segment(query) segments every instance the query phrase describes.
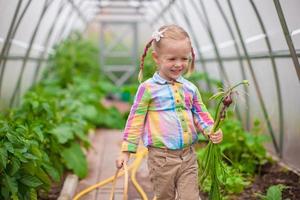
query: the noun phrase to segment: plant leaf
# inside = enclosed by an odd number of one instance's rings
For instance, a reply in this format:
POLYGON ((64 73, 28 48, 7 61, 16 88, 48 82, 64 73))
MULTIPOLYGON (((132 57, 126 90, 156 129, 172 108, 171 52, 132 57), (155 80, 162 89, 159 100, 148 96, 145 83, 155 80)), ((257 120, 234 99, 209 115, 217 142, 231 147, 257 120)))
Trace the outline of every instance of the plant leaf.
POLYGON ((17 182, 15 177, 11 177, 6 174, 3 176, 5 176, 4 181, 6 186, 7 184, 9 191, 13 194, 17 193, 18 189, 18 187, 17 182))
POLYGON ((282 200, 282 191, 285 187, 285 186, 280 184, 278 185, 274 185, 268 188, 266 198, 268 200, 282 200))
POLYGON ((46 189, 46 190, 50 188, 51 184, 51 181, 48 175, 42 168, 35 169, 36 173, 35 171, 35 176, 45 184, 43 185, 41 186, 46 189))
POLYGON ((68 168, 71 169, 81 178, 85 177, 87 173, 87 162, 79 144, 75 143, 74 143, 68 148, 63 150, 62 155, 62 156, 65 161, 68 168))
POLYGON ((45 170, 51 177, 54 181, 58 182, 60 180, 60 176, 58 171, 52 166, 49 164, 44 163, 43 166, 45 170))
POLYGON ((19 160, 15 158, 11 158, 11 167, 9 169, 9 173, 10 175, 14 175, 20 168, 21 164, 19 160))
POLYGON ((40 126, 37 126, 33 128, 34 133, 35 132, 38 137, 36 137, 40 140, 39 141, 43 142, 44 140, 44 136, 40 126))
POLYGON ((30 191, 30 200, 38 200, 37 191, 36 190, 32 188, 30 191))
POLYGON ((74 138, 72 127, 70 125, 62 124, 58 126, 50 131, 50 133, 54 134, 57 138, 59 142, 59 143, 63 144, 70 140, 74 138))
POLYGON ((220 97, 221 96, 225 94, 224 91, 221 91, 214 94, 214 95, 209 98, 209 100, 215 99, 220 97))
POLYGON ((3 168, 4 169, 6 168, 7 160, 7 150, 5 148, 1 147, 0 150, 0 170, 1 172, 3 168))
POLYGON ((24 175, 20 180, 20 182, 27 186, 35 188, 43 184, 42 181, 37 178, 37 177, 29 175, 24 175))

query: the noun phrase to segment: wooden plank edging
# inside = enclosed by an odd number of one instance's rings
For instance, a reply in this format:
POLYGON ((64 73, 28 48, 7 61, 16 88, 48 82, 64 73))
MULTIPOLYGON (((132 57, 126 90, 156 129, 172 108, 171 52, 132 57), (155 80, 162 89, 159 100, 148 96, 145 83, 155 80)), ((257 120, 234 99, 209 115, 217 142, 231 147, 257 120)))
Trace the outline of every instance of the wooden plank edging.
MULTIPOLYGON (((65 180, 64 181, 62 189, 59 196, 57 200, 72 200, 75 195, 75 192, 77 188, 79 182, 79 178, 77 175, 73 174, 68 174, 65 180)), ((95 131, 96 130, 93 129, 89 130, 88 135, 90 138, 90 139, 94 137, 95 131)), ((85 157, 87 153, 83 148, 83 151, 85 155, 85 157)))

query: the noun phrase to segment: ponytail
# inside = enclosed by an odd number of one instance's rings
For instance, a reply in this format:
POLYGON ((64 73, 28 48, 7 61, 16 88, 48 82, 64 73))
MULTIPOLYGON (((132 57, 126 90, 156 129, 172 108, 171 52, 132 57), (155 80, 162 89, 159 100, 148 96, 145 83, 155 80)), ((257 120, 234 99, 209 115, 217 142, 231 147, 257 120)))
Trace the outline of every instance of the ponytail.
POLYGON ((140 83, 142 82, 143 78, 144 61, 144 60, 147 54, 148 49, 150 48, 152 43, 154 39, 151 39, 147 44, 144 50, 144 52, 141 58, 140 69, 138 76, 138 79, 140 83))
POLYGON ((190 76, 194 70, 195 66, 195 55, 193 47, 191 47, 191 51, 192 57, 191 63, 189 64, 188 73, 187 71, 187 76, 190 76))

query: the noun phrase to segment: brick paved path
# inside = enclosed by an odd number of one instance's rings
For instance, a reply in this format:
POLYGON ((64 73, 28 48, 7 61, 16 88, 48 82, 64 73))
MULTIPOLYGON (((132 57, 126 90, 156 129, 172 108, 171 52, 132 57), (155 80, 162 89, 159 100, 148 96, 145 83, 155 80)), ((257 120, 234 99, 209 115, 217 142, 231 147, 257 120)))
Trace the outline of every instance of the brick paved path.
MULTIPOLYGON (((87 177, 79 182, 76 192, 77 193, 88 187, 114 175, 116 170, 115 165, 115 160, 119 154, 122 135, 120 130, 114 130, 98 129, 95 134, 91 136, 92 146, 88 152, 87 157, 89 168, 89 173, 87 177)), ((137 173, 137 180, 145 192, 147 193, 149 200, 153 198, 152 188, 148 176, 148 171, 145 159, 137 173)), ((110 195, 111 183, 102 188, 92 191, 80 199, 83 200, 108 200, 110 195)), ((115 200, 122 200, 123 184, 123 176, 117 180, 115 200)), ((129 189, 128 200, 136 200, 141 199, 139 195, 129 180, 129 189)))

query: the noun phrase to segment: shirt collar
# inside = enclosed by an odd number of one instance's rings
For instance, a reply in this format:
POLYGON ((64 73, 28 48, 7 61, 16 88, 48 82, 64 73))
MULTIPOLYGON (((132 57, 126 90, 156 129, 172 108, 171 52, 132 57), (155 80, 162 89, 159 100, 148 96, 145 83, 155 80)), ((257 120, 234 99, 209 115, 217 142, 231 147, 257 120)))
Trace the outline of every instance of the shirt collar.
MULTIPOLYGON (((161 77, 158 72, 155 72, 153 76, 153 80, 158 83, 162 84, 166 84, 172 82, 170 81, 169 81, 161 77)), ((185 79, 181 76, 180 76, 174 81, 181 83, 183 83, 183 79, 185 79)))

